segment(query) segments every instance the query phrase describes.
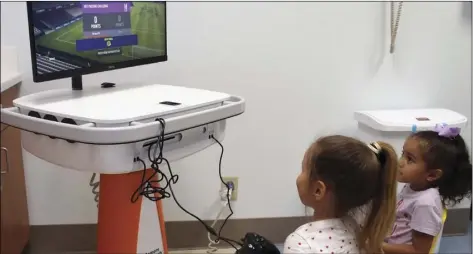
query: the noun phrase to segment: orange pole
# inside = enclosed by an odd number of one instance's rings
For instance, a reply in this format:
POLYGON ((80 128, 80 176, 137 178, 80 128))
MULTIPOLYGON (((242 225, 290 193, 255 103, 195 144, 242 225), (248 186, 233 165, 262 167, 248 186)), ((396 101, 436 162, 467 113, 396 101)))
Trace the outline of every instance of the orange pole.
MULTIPOLYGON (((142 179, 142 171, 123 174, 100 174, 100 188, 98 220, 98 237, 97 248, 98 254, 115 254, 124 253, 128 254, 137 253, 137 249, 139 241, 138 236, 140 219, 145 219, 140 217, 143 199, 142 195, 134 204, 130 200, 132 195, 141 183, 142 179)), ((162 200, 156 202, 156 211, 158 218, 160 230, 163 244, 162 248, 162 252, 168 254, 162 204, 162 200)), ((152 174, 153 170, 149 168, 146 173, 147 178, 152 174)))

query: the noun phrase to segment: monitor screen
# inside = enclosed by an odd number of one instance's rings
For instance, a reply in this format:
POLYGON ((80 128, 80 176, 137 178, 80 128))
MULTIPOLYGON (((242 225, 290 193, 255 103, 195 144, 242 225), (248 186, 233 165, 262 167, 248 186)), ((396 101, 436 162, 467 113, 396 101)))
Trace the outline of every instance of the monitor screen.
POLYGON ((34 81, 38 82, 134 66, 158 62, 167 61, 166 32, 166 2, 100 2, 96 1, 82 2, 50 2, 38 1, 36 2, 28 2, 28 15, 30 35, 32 64, 34 81))

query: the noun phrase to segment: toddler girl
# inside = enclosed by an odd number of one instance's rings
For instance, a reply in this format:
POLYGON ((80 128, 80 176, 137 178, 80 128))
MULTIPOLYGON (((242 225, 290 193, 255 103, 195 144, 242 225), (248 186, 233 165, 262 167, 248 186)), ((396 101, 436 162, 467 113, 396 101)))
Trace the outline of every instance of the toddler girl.
POLYGON ((300 227, 286 239, 283 253, 289 253, 377 253, 381 252, 382 244, 392 226, 395 212, 396 178, 398 163, 397 155, 391 146, 381 142, 366 144, 358 140, 343 136, 329 136, 318 139, 306 152, 302 164, 302 171, 297 179, 297 186, 300 198, 303 204, 314 209, 314 214, 311 222, 300 227), (360 223, 366 226, 362 227, 355 221, 354 212, 355 208, 367 208, 366 219, 360 223))
POLYGON ((398 181, 406 184, 399 194, 395 222, 391 233, 383 247, 385 253, 429 253, 435 238, 440 232, 443 224, 442 217, 443 211, 446 205, 455 205, 471 193, 472 167, 468 150, 463 139, 459 134, 460 128, 452 128, 445 125, 438 125, 434 131, 426 131, 414 133, 405 141, 401 158, 399 164, 398 181))

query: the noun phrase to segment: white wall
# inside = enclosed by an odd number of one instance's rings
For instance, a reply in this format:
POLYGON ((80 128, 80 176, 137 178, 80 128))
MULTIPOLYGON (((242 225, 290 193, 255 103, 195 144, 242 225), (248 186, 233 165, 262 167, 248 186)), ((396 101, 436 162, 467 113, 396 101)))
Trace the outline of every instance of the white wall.
MULTIPOLYGON (((225 175, 239 176, 239 197, 235 209, 237 218, 293 216, 304 215, 304 209, 299 201, 295 186, 295 179, 300 169, 300 162, 305 149, 318 134, 327 134, 339 130, 343 133, 355 133, 356 124, 352 119, 352 111, 360 109, 423 107, 447 107, 471 118, 471 20, 465 17, 462 3, 406 2, 400 26, 395 62, 402 82, 395 85, 369 84, 368 78, 373 75, 385 34, 382 29, 389 27, 385 20, 386 3, 353 3, 187 3, 169 2, 168 9, 169 62, 86 76, 85 83, 97 85, 104 81, 120 82, 133 81, 174 84, 221 91, 244 96, 247 101, 247 110, 245 114, 229 121, 228 132, 224 144, 226 148, 223 171, 225 175)), ((49 164, 25 153, 25 163, 31 224, 96 223, 96 209, 88 183, 90 176, 49 164)), ((179 199, 187 208, 208 219, 214 216, 217 199, 218 182, 217 171, 219 151, 216 146, 197 155, 173 164, 173 169, 180 173, 180 181, 175 188, 179 199)), ((2 36, 2 45, 17 45, 20 49, 21 68, 25 73, 25 80, 22 85, 22 94, 71 85, 69 79, 36 84, 32 83, 25 4, 1 2, 2 36)), ((165 203, 166 220, 190 220, 170 200, 165 203)), ((471 145, 470 129, 463 134, 471 145)))

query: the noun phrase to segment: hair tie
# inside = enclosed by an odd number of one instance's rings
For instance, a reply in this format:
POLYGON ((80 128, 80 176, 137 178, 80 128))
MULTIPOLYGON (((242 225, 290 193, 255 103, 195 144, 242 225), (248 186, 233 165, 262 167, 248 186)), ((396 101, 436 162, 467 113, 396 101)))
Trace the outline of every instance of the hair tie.
POLYGON ((454 138, 460 134, 461 128, 457 127, 448 127, 448 125, 444 123, 442 124, 437 124, 434 129, 433 131, 437 132, 439 136, 444 137, 450 138, 454 138))
POLYGON ((373 143, 368 144, 368 146, 375 154, 382 167, 384 167, 385 161, 386 163, 385 153, 383 149, 377 142, 373 142, 373 143))
POLYGON ((373 142, 373 143, 368 144, 368 147, 377 155, 381 152, 382 148, 381 147, 377 142, 373 142))

